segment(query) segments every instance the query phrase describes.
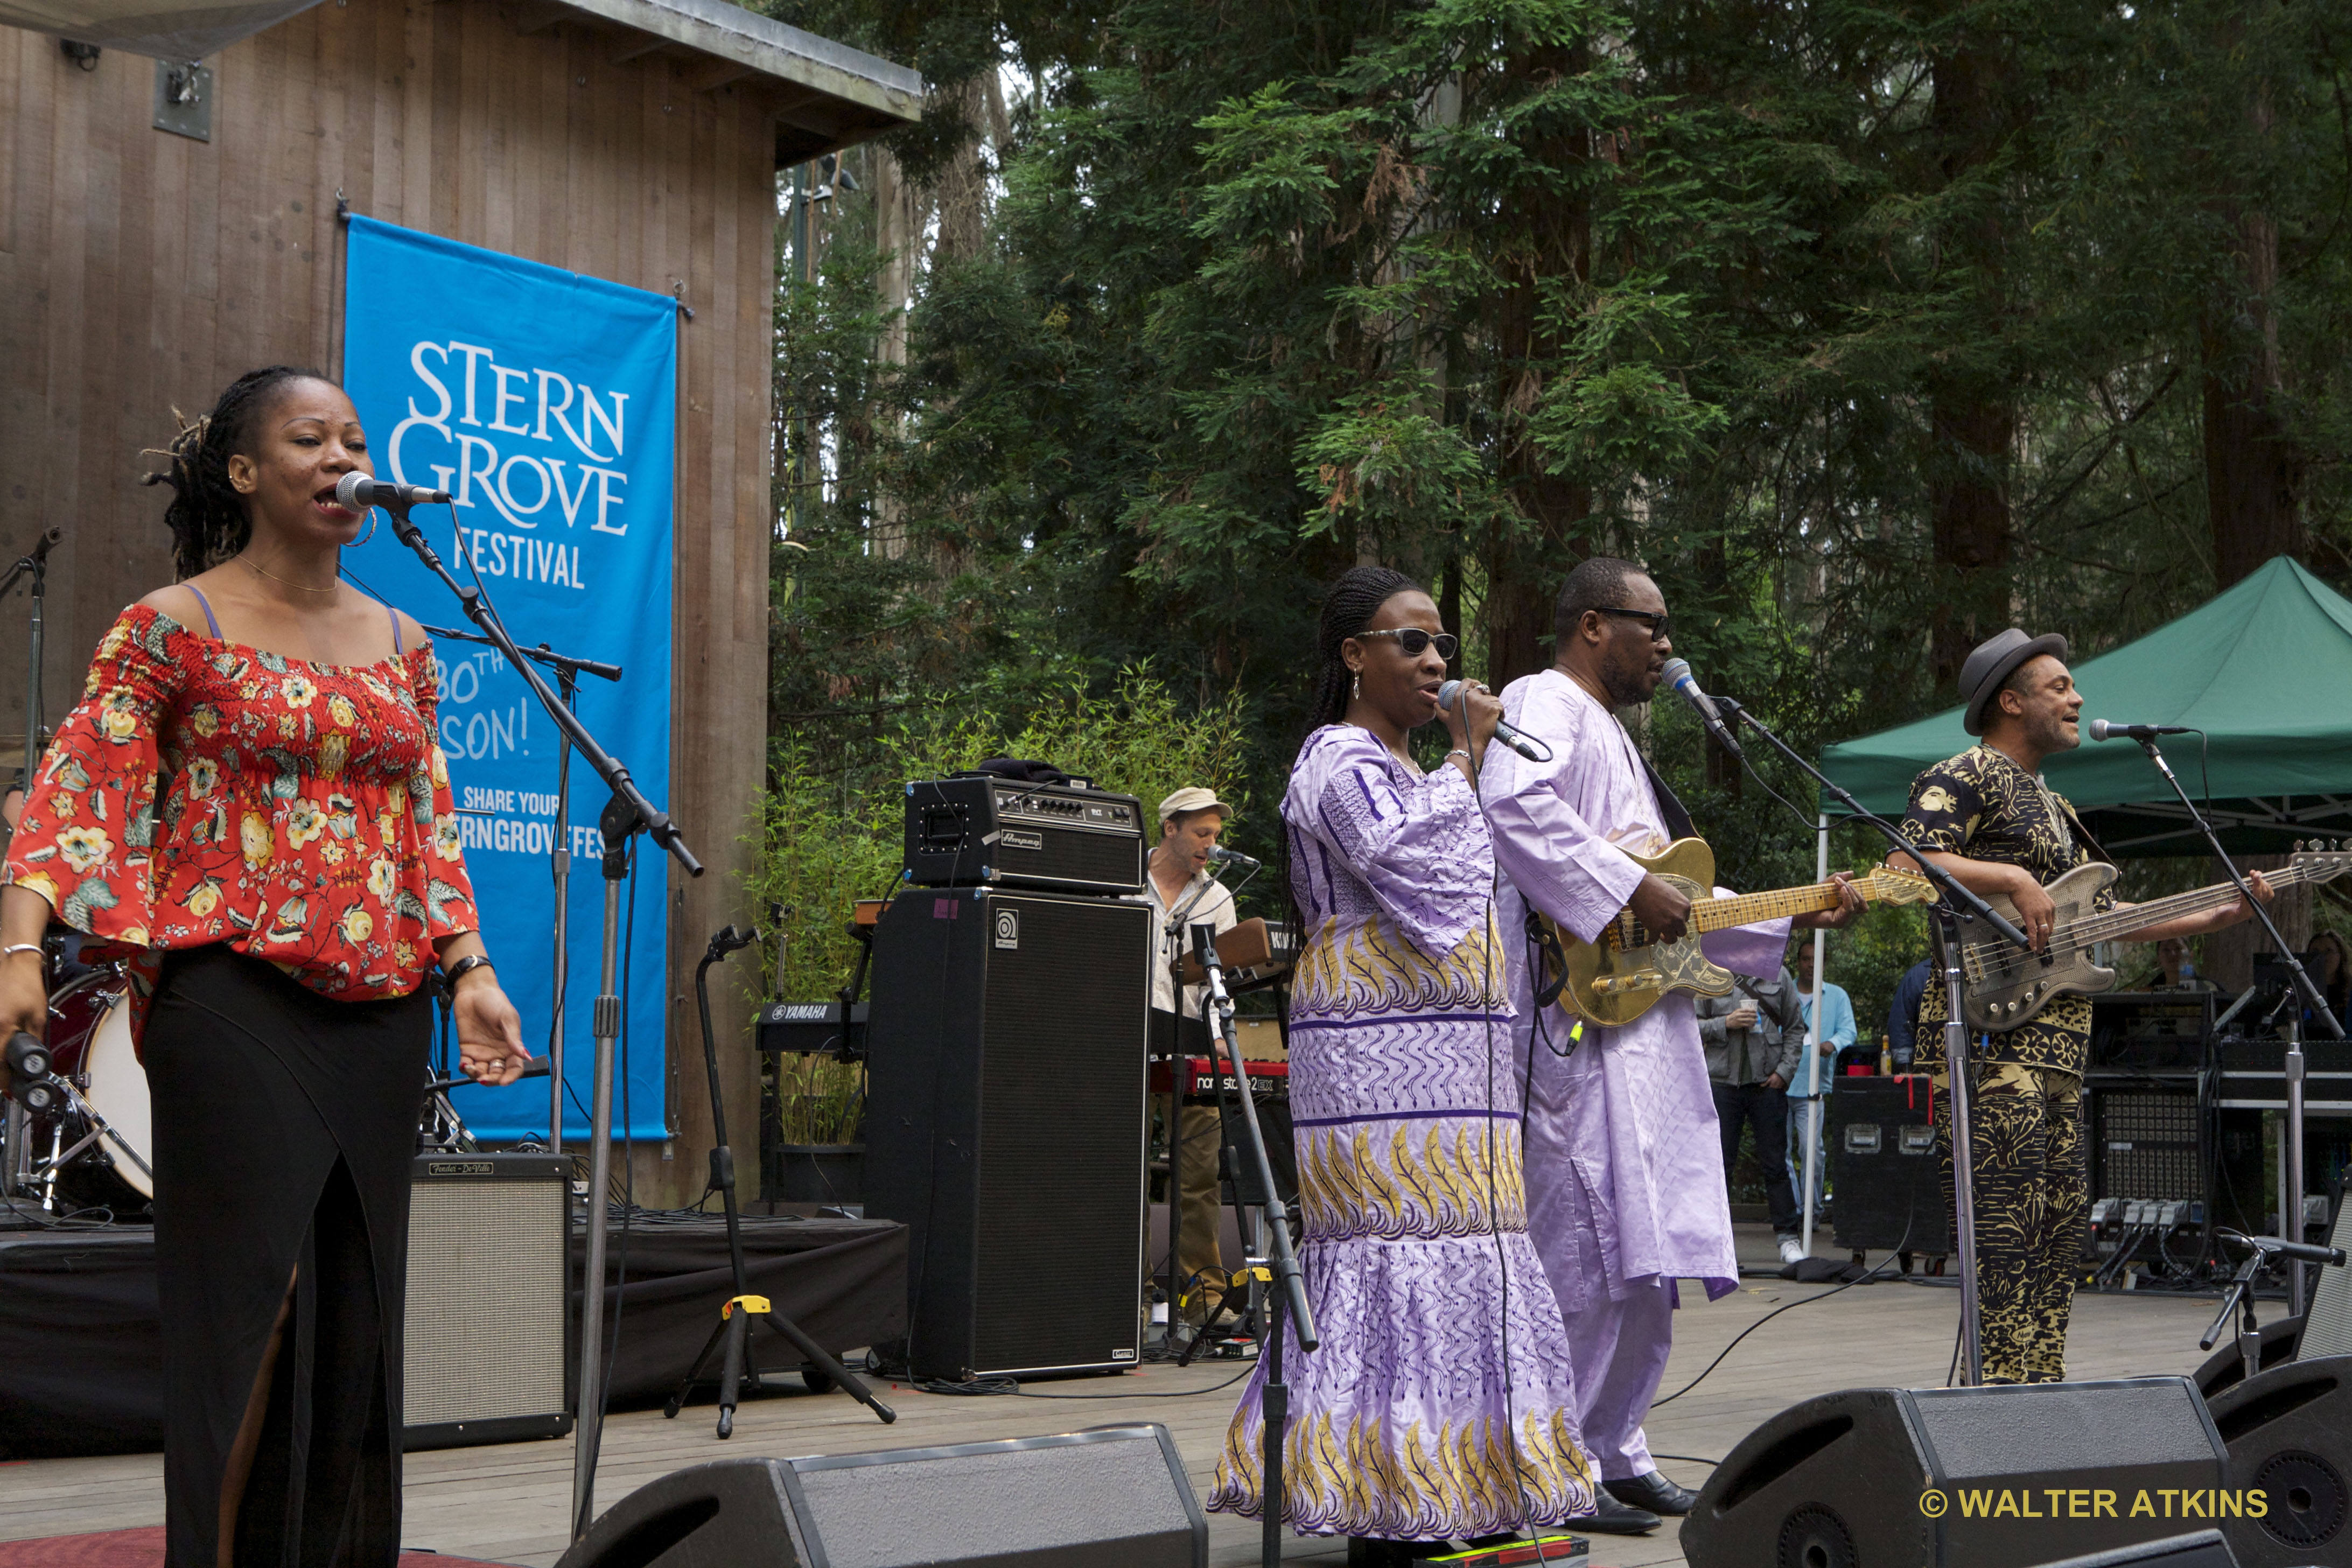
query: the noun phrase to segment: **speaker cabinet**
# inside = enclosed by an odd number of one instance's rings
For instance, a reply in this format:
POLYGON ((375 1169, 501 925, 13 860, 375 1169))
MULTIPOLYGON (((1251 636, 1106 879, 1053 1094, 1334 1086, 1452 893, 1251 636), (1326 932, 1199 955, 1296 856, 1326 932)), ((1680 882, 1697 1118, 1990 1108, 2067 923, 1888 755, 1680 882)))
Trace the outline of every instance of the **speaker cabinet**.
POLYGON ((1691 1568, 1874 1568, 1896 1563, 1938 1568, 2009 1568, 2156 1541, 2182 1532, 2179 1493, 2195 1492, 2209 1509, 2222 1488, 2225 1453, 2204 1403, 2187 1378, 2171 1378, 1959 1389, 1856 1389, 1813 1398, 1768 1421, 1742 1440, 1712 1475, 1681 1529, 1681 1546, 1691 1568))
POLYGON ((2207 1530, 2139 1545, 2093 1553, 2044 1565, 2044 1568, 2241 1568, 2221 1531, 2207 1530))
POLYGON ((569 1242, 570 1162, 559 1155, 492 1153, 420 1156, 414 1163, 404 1321, 405 1447, 411 1450, 563 1436, 570 1430, 566 1249, 569 1242))
MULTIPOLYGON (((2309 1300, 2310 1305, 2297 1355, 2314 1358, 2352 1355, 2352 1268, 2329 1265, 2321 1267, 2309 1300)), ((2352 1202, 2339 1204, 2329 1246, 2347 1250, 2347 1258, 2352 1258, 2352 1202)))
POLYGON ((1839 1247, 1854 1251, 1900 1251, 1934 1257, 1951 1254, 1951 1215, 1945 1203, 1930 1116, 1934 1089, 1927 1076, 1845 1078, 1824 1100, 1835 1202, 1835 1236, 1839 1247))
POLYGON ((2219 1522, 2244 1568, 2288 1568, 2306 1564, 2352 1564, 2352 1489, 2347 1489, 2346 1458, 2352 1447, 2352 1356, 2291 1362, 2230 1387, 2210 1400, 2212 1421, 2228 1447, 2228 1488, 2263 1494, 2263 1507, 2219 1522))
POLYGON ((1137 1363, 1140 1349, 1150 906, 1111 899, 982 889, 906 889, 891 904, 876 927, 868 1039, 865 1213, 909 1226, 908 1367, 916 1377, 961 1381, 979 1376, 1114 1369, 1137 1363))
POLYGON ((656 1480, 616 1504, 559 1561, 558 1568, 940 1568, 983 1563, 990 1568, 1206 1568, 1207 1528, 1171 1435, 1158 1424, 1138 1424, 1003 1441, 788 1459, 741 1459, 693 1467, 656 1480))

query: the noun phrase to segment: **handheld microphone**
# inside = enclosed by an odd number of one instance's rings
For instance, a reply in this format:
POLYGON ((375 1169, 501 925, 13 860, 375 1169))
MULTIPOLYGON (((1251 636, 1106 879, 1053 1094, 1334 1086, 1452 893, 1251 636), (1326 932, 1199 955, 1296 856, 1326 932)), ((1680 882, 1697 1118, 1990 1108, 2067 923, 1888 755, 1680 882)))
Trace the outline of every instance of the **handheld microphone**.
MULTIPOLYGON (((1550 762, 1551 754, 1549 748, 1499 718, 1495 731, 1495 738, 1528 761, 1539 763, 1550 762)), ((1453 706, 1463 684, 1460 679, 1449 679, 1441 686, 1437 696, 1442 709, 1453 706)))
POLYGON ((1728 754, 1744 762, 1744 752, 1726 724, 1717 707, 1697 684, 1688 661, 1676 658, 1666 662, 1662 670, 1662 679, 1675 690, 1696 712, 1708 732, 1728 754))
POLYGON ((1220 845, 1213 845, 1208 851, 1210 861, 1237 864, 1253 869, 1261 868, 1261 862, 1251 857, 1220 845))
POLYGON ((377 507, 402 509, 416 504, 450 502, 451 497, 447 491, 373 479, 356 471, 347 474, 338 482, 335 494, 338 504, 347 509, 362 511, 377 507))
POLYGON ((2088 727, 2092 740, 2103 742, 2113 739, 2145 741, 2162 735, 2194 732, 2192 727, 2173 725, 2126 724, 2098 719, 2090 721, 2088 727))

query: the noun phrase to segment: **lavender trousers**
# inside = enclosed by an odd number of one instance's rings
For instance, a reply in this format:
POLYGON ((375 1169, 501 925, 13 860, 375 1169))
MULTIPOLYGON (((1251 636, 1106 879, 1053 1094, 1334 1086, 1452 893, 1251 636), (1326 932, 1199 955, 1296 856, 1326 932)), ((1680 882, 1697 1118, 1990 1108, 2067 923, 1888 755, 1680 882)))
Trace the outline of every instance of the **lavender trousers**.
POLYGON ((1611 1279, 1588 1191, 1574 1164, 1563 1160, 1529 1161, 1529 1234, 1559 1300, 1580 1426, 1602 1481, 1631 1479, 1656 1470, 1643 1426, 1664 1373, 1670 1351, 1676 1292, 1672 1280, 1654 1275, 1626 1280, 1611 1279))

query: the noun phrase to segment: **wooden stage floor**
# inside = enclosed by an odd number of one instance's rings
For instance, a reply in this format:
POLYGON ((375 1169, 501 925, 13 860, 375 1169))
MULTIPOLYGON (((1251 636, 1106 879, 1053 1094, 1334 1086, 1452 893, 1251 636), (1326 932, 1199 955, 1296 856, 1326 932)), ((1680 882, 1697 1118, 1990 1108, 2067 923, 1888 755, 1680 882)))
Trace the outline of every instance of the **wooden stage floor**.
MULTIPOLYGON (((1197 1489, 1205 1489, 1234 1393, 1205 1391, 1239 1373, 1244 1363, 1225 1363, 1143 1368, 1121 1377, 1032 1384, 1037 1394, 1104 1395, 1089 1400, 931 1395, 901 1387, 884 1393, 900 1419, 887 1428, 843 1394, 776 1395, 744 1404, 731 1440, 716 1439, 710 1405, 693 1406, 673 1422, 656 1410, 618 1415, 608 1423, 599 1477, 600 1508, 673 1468, 733 1456, 800 1455, 1003 1438, 1124 1420, 1160 1420, 1173 1431, 1197 1489)), ((1656 1411, 1648 1427, 1654 1451, 1693 1458, 1663 1461, 1665 1473, 1696 1489, 1708 1467, 1762 1419, 1813 1394, 1853 1385, 1941 1386, 1952 1351, 1958 1289, 1889 1280, 1845 1290, 1832 1300, 1787 1312, 1755 1332, 1694 1391, 1656 1411)), ((536 1568, 554 1563, 563 1545, 573 1450, 569 1440, 421 1453, 407 1459, 405 1545, 536 1568)), ((27 1461, 0 1466, 0 1541, 159 1525, 163 1508, 160 1455, 27 1461)), ((2070 1373, 2081 1379, 2189 1373, 2203 1360, 2195 1342, 2216 1309, 2215 1299, 2151 1294, 2078 1297, 2070 1342, 2070 1373)), ((1749 1279, 1737 1295, 1683 1311, 1665 1388, 1670 1394, 1697 1373, 1742 1330, 1778 1307, 1832 1289, 1749 1279)), ((1590 1563, 1619 1568, 1682 1563, 1672 1522, 1648 1538, 1594 1537, 1590 1563)), ((1236 1568, 1258 1561, 1257 1526, 1212 1514, 1212 1568, 1236 1568)), ((1344 1542, 1291 1537, 1287 1557, 1344 1562, 1344 1542)), ((1740 1226, 1742 1261, 1760 1266, 1772 1255, 1769 1229, 1740 1226)))

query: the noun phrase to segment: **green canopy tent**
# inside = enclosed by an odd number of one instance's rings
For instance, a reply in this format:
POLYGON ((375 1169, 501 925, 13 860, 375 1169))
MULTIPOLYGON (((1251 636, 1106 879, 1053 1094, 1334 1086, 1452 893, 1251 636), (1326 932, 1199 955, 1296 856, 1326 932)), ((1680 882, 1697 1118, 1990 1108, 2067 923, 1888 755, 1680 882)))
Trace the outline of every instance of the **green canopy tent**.
MULTIPOLYGON (((2084 745, 2045 761, 2046 781, 2072 802, 2106 848, 2119 857, 2201 854, 2207 847, 2138 744, 2089 740, 2089 719, 2193 726, 2207 732, 2209 752, 2201 766, 2199 737, 2186 734, 2165 742, 2166 756, 2233 852, 2283 852, 2299 839, 2352 835, 2352 605, 2288 557, 2279 557, 2210 602, 2135 641, 2072 668, 2084 701, 2084 745)), ((1825 748, 1821 766, 1872 811, 1898 820, 1917 772, 1971 745, 1957 708, 1921 721, 1825 748)), ((1825 795, 1822 805, 1835 818, 1843 808, 1825 795)))

